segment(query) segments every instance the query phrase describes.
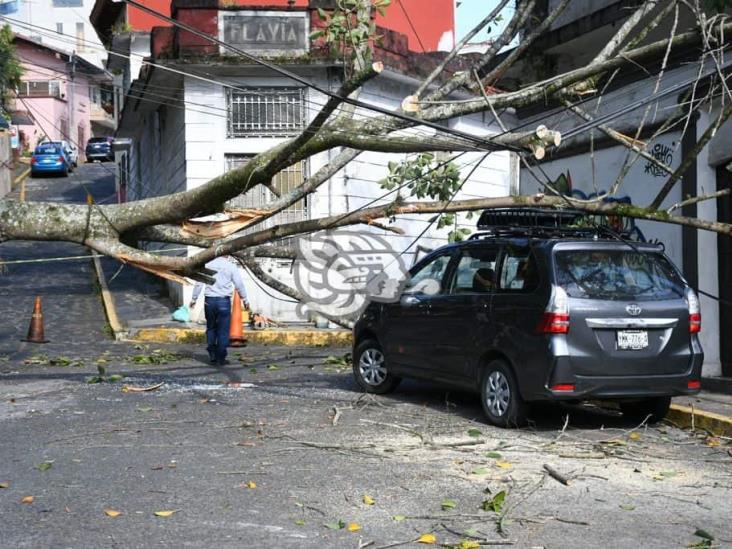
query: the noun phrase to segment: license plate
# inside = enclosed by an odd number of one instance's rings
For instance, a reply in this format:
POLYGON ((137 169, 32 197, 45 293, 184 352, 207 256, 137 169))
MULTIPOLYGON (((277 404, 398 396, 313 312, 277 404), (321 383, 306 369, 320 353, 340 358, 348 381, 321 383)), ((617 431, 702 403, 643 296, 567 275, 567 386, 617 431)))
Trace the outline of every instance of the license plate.
POLYGON ((624 350, 640 350, 648 347, 648 335, 647 331, 617 331, 617 340, 618 348, 624 350))

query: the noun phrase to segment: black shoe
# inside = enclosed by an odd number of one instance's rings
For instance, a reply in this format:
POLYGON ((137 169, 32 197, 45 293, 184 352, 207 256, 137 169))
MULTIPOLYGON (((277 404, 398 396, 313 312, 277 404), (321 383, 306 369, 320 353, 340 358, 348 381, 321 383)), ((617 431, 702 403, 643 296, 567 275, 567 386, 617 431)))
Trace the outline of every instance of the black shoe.
POLYGON ((229 360, 223 359, 219 359, 221 360, 217 360, 216 364, 219 366, 229 365, 231 364, 229 360))
POLYGON ((209 362, 212 364, 216 364, 218 361, 216 357, 214 356, 209 356, 209 362))

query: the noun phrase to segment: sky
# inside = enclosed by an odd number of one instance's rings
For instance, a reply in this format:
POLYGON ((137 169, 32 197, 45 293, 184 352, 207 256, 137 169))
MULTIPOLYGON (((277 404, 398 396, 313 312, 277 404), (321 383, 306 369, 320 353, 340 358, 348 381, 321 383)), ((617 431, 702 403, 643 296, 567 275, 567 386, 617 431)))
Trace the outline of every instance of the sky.
MULTIPOLYGON (((456 22, 457 24, 456 35, 458 41, 466 34, 480 21, 494 9, 499 2, 498 0, 458 0, 459 6, 456 11, 456 22)), ((514 2, 510 2, 503 11, 503 21, 492 25, 490 35, 485 29, 473 38, 470 42, 477 42, 484 41, 488 38, 495 37, 505 25, 508 19, 513 15, 514 9, 514 2)))

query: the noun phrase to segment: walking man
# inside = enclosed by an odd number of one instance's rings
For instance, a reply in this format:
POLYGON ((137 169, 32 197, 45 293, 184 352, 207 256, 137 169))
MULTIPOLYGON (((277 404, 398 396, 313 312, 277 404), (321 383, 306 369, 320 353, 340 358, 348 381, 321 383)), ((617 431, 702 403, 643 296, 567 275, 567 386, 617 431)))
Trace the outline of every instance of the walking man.
MULTIPOLYGON (((246 291, 238 267, 226 256, 220 256, 205 264, 206 268, 215 271, 215 284, 205 284, 205 309, 207 346, 210 362, 221 366, 227 363, 226 358, 229 341, 229 335, 231 315, 231 297, 236 287, 246 309, 247 305, 246 291)), ((197 282, 194 287, 191 308, 193 307, 204 285, 203 283, 197 282)))

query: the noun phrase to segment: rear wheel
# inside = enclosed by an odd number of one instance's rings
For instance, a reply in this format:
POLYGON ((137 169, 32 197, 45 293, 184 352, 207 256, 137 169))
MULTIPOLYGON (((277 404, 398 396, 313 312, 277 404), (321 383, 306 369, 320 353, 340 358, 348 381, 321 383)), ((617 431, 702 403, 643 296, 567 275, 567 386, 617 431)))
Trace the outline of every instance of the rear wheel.
POLYGON ((660 421, 667 415, 671 401, 671 397, 654 397, 638 401, 620 402, 619 405, 624 417, 639 423, 645 421, 648 417, 648 423, 656 423, 660 421))
POLYGON ((363 341, 357 345, 353 359, 353 371, 355 379, 361 388, 370 393, 384 394, 393 391, 401 381, 401 378, 394 376, 388 369, 386 358, 380 345, 376 340, 370 339, 363 341))
POLYGON ((520 427, 526 423, 529 409, 527 404, 523 400, 518 389, 518 384, 511 368, 503 360, 495 360, 486 365, 481 385, 481 402, 485 413, 490 423, 500 427, 520 427))

